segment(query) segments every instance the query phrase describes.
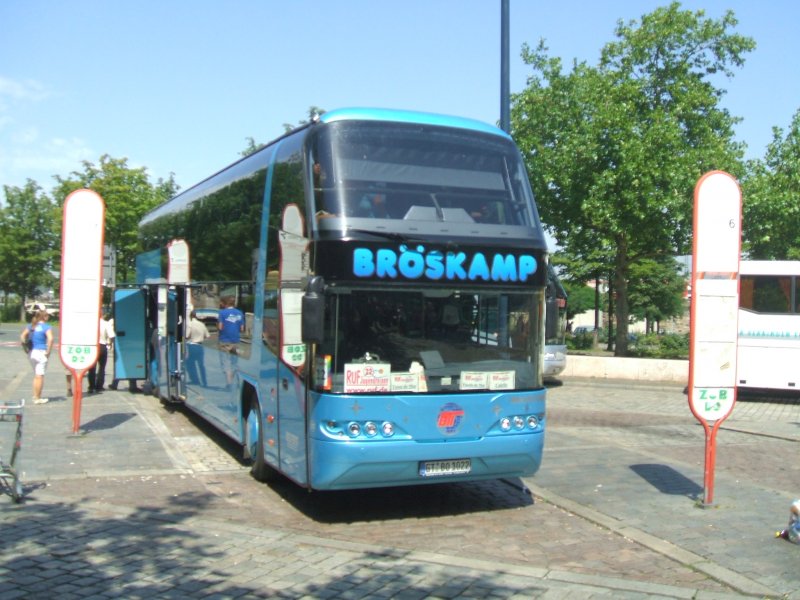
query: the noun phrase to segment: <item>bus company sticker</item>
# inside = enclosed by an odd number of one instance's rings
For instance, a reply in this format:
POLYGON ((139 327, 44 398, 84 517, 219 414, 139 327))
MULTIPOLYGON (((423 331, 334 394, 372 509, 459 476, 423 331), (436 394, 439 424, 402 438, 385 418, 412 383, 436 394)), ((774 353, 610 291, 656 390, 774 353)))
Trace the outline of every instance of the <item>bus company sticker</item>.
POLYGON ((420 375, 417 373, 391 373, 391 391, 396 392, 416 392, 420 391, 420 375))
POLYGON ((465 413, 462 407, 455 403, 446 403, 440 410, 437 419, 437 428, 445 435, 453 435, 459 430, 465 413))
POLYGON ((459 389, 464 390, 486 390, 489 386, 488 382, 489 380, 487 372, 475 371, 462 371, 460 374, 459 385, 459 389))
POLYGON ((515 389, 515 371, 498 371, 489 373, 489 390, 511 390, 515 389))
POLYGON ((391 365, 388 363, 351 363, 344 366, 344 389, 345 393, 363 392, 389 392, 391 388, 391 365))

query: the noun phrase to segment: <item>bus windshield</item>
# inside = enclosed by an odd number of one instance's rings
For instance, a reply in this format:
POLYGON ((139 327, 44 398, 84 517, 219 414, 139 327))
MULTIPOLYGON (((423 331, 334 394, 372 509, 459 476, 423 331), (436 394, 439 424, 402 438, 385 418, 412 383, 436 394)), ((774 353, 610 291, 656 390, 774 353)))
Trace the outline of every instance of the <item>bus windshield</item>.
POLYGON ((513 143, 504 138, 429 126, 364 121, 332 123, 321 129, 311 147, 314 176, 314 209, 320 228, 336 228, 342 224, 326 224, 319 217, 337 217, 346 221, 365 219, 364 227, 374 227, 376 219, 412 222, 416 228, 420 222, 480 223, 506 227, 538 228, 538 217, 534 212, 524 166, 513 143))
POLYGON ((542 304, 536 294, 457 290, 425 291, 340 289, 328 296, 324 342, 317 347, 313 376, 315 389, 338 393, 395 393, 480 391, 491 390, 529 390, 541 387, 541 368, 539 360, 543 338, 534 309, 542 304))

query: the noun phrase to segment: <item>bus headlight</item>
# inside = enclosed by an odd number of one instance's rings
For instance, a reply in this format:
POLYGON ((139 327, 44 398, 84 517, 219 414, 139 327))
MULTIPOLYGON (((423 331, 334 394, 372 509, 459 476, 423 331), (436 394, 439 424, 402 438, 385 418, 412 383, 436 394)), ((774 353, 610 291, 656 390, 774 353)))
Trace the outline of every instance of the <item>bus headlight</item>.
POLYGON ((384 437, 390 437, 394 435, 394 427, 393 423, 389 422, 382 422, 382 433, 384 437))
POLYGON ((358 423, 354 422, 350 422, 347 428, 348 432, 351 437, 357 437, 361 432, 361 427, 358 423))
POLYGON ((524 429, 525 423, 524 419, 520 416, 515 416, 513 417, 513 421, 514 427, 518 430, 524 429))
POLYGON ((511 428, 511 420, 507 417, 503 417, 500 421, 500 427, 502 431, 509 431, 511 428))
POLYGON ((531 415, 527 417, 527 424, 529 428, 534 429, 538 426, 538 420, 535 415, 531 415))
POLYGON ((364 424, 364 433, 369 437, 374 437, 377 433, 378 429, 376 423, 369 421, 364 424))

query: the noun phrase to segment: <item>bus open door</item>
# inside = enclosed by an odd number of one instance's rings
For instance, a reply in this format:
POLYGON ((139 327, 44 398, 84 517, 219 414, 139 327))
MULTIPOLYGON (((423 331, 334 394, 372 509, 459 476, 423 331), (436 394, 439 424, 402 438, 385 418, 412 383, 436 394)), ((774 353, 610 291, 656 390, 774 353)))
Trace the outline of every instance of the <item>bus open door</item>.
POLYGON ((148 380, 148 367, 149 357, 147 325, 147 290, 140 288, 114 289, 113 315, 116 336, 114 347, 114 380, 148 380))

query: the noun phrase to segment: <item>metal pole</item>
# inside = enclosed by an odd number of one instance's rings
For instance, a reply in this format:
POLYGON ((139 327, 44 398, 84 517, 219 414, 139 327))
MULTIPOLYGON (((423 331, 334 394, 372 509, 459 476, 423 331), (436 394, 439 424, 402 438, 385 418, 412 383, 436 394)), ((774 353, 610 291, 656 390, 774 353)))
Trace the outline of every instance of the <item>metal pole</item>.
POLYGON ((510 134, 510 94, 509 71, 509 0, 501 0, 501 79, 500 102, 501 106, 500 115, 500 128, 510 134))

